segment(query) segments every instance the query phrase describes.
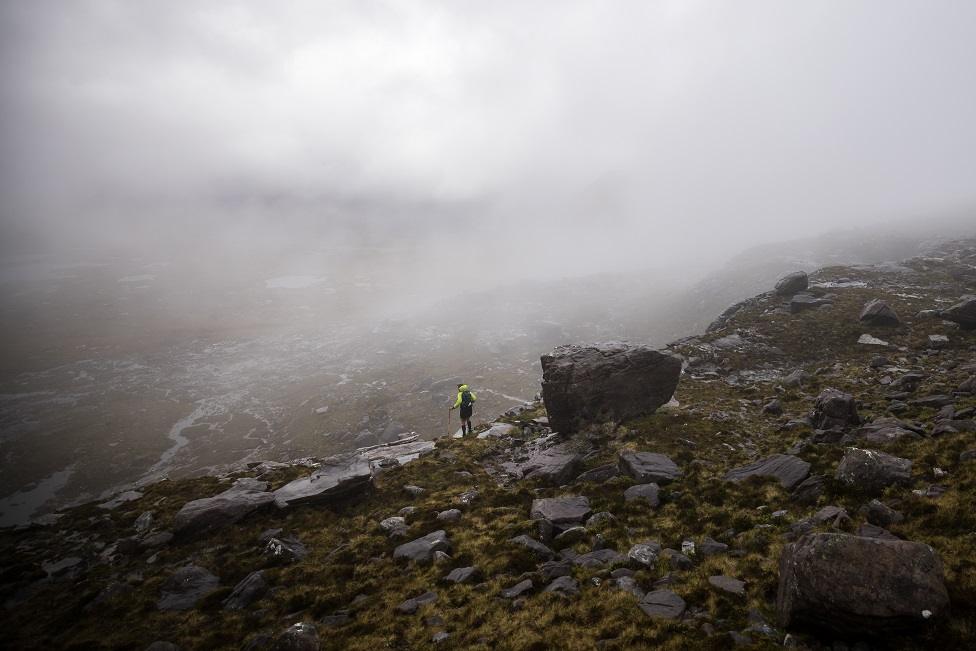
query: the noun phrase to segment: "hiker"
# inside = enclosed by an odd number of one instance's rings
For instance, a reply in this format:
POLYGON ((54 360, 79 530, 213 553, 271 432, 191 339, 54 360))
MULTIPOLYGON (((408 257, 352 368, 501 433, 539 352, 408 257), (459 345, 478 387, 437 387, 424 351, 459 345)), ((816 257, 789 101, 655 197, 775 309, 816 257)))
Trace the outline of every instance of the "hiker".
POLYGON ((476 396, 474 392, 470 391, 468 385, 462 383, 457 385, 458 392, 456 400, 451 410, 460 408, 460 417, 462 434, 470 434, 473 430, 471 419, 473 411, 473 404, 476 400, 476 396))

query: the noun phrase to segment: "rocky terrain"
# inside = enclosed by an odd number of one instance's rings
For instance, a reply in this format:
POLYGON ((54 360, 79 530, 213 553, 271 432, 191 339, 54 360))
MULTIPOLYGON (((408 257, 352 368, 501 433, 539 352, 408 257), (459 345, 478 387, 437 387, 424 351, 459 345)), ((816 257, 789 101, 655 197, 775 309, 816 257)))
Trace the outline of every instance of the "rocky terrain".
POLYGON ((976 638, 976 302, 976 239, 949 243, 900 264, 828 268, 768 280, 769 291, 730 307, 703 334, 676 341, 662 351, 622 343, 560 347, 542 357, 542 392, 536 401, 511 410, 469 438, 405 439, 335 458, 249 463, 219 476, 162 481, 1 533, 5 647, 22 649, 310 649, 443 648, 521 649, 696 649, 755 648, 864 649, 969 648, 976 638))

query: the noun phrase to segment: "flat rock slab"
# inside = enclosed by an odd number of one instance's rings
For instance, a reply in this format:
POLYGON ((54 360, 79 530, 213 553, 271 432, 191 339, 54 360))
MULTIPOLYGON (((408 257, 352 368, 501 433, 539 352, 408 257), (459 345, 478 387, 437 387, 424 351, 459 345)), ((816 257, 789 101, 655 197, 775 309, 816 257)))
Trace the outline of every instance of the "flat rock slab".
POLYGON ((481 439, 490 438, 498 438, 513 435, 519 431, 519 428, 512 424, 500 422, 497 422, 492 424, 490 428, 478 434, 477 438, 481 439))
POLYGON ((201 599, 219 586, 219 578, 202 567, 190 564, 178 569, 162 584, 161 596, 157 603, 157 607, 161 610, 187 610, 193 608, 201 599))
POLYGON ((942 561, 932 548, 920 543, 828 533, 808 534, 784 549, 779 565, 780 577, 776 610, 783 627, 812 629, 823 633, 856 636, 917 632, 942 618, 949 609, 949 598, 944 582, 942 561))
POLYGON ((653 482, 646 484, 637 484, 626 489, 624 493, 624 498, 626 502, 641 500, 649 504, 652 508, 656 508, 660 505, 659 490, 659 486, 653 482))
POLYGON ((679 478, 682 473, 676 464, 666 455, 657 453, 646 452, 621 451, 618 457, 618 466, 622 472, 629 475, 641 483, 665 483, 679 478))
POLYGON ((254 571, 237 584, 231 594, 224 600, 223 604, 224 610, 241 610, 247 607, 252 603, 263 596, 268 591, 268 584, 264 577, 263 571, 254 571))
POLYGON ((575 595, 579 594, 579 585, 577 581, 570 576, 563 576, 555 578, 542 592, 554 592, 569 595, 575 595))
POLYGON ((912 461, 874 450, 855 448, 848 448, 836 469, 835 478, 847 485, 862 490, 874 492, 879 492, 891 485, 908 485, 911 480, 912 461))
POLYGON ((795 456, 784 454, 777 454, 741 467, 730 470, 724 477, 725 481, 739 482, 754 476, 775 478, 786 490, 791 490, 808 477, 811 464, 795 456))
POLYGON ((217 495, 188 502, 175 515, 173 526, 173 533, 178 536, 200 535, 214 531, 228 525, 239 521, 249 514, 271 505, 275 499, 274 493, 267 492, 268 483, 251 480, 240 481, 229 489, 217 495))
POLYGON ((561 497, 537 499, 533 501, 529 516, 533 519, 544 519, 563 528, 580 523, 592 513, 588 499, 584 496, 565 496, 561 497))
POLYGON ((615 477, 619 476, 620 472, 617 464, 606 464, 582 473, 575 480, 576 483, 588 482, 601 483, 605 482, 615 477))
POLYGON ((627 555, 630 560, 639 565, 647 567, 654 567, 656 564, 661 553, 662 548, 659 543, 652 541, 650 542, 638 543, 632 546, 627 555))
POLYGON ((359 454, 328 459, 308 477, 297 479, 274 491, 274 502, 280 509, 305 504, 326 503, 365 491, 371 480, 371 471, 370 460, 359 454))
POLYGON ((576 474, 583 461, 582 456, 567 445, 561 444, 533 452, 527 460, 517 465, 515 474, 524 479, 536 479, 554 485, 561 485, 569 483, 576 474))
POLYGON ((439 530, 398 546, 394 550, 393 559, 405 559, 409 561, 420 563, 429 563, 433 561, 435 552, 441 551, 447 553, 451 552, 451 545, 445 530, 439 530))
POLYGON ((513 599, 534 589, 534 585, 531 579, 526 579, 509 588, 505 589, 500 592, 500 596, 507 599, 513 599))
POLYGON ((964 329, 969 330, 976 329, 976 297, 970 296, 966 296, 958 303, 945 310, 941 314, 942 318, 957 323, 964 329))
POLYGON ((461 568, 456 568, 444 577, 443 581, 458 584, 472 582, 477 579, 481 572, 475 567, 463 567, 461 568))
POLYGON ((424 605, 436 602, 438 598, 437 593, 429 591, 416 597, 406 600, 397 606, 397 611, 403 614, 414 614, 418 609, 424 605))
POLYGON ((619 422, 651 414, 659 407, 669 402, 678 383, 682 364, 678 358, 647 347, 613 342, 583 346, 561 346, 540 358, 543 371, 542 395, 550 423, 554 430, 566 434, 573 433, 589 425, 612 421, 619 422))
POLYGON ((510 541, 527 549, 539 558, 547 561, 552 560, 555 556, 555 552, 544 544, 534 539, 527 535, 521 535, 510 539, 510 541))
POLYGON ((708 580, 710 585, 724 592, 738 596, 745 596, 745 582, 725 575, 717 575, 715 576, 710 576, 708 580))
POLYGON ((686 603, 680 596, 669 590, 656 590, 645 594, 638 604, 641 610, 650 617, 658 619, 677 619, 681 617, 686 608, 686 603))
POLYGON ((576 556, 573 560, 573 564, 587 568, 592 568, 611 567, 621 565, 626 565, 629 561, 628 557, 612 549, 602 549, 593 551, 576 556))

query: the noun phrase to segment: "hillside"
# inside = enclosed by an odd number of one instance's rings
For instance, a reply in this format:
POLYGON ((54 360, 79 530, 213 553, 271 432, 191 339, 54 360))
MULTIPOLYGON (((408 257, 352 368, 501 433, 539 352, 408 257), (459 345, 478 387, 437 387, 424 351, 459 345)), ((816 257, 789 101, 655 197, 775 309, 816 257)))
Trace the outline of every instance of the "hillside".
POLYGON ((976 334, 940 317, 940 313, 976 291, 976 240, 955 241, 898 265, 824 267, 810 275, 807 292, 758 295, 728 310, 702 335, 679 340, 666 348, 685 362, 673 401, 647 417, 594 424, 569 437, 551 432, 541 400, 507 413, 474 438, 408 443, 408 449, 370 451, 372 469, 361 460, 254 463, 222 476, 160 482, 107 503, 78 506, 31 526, 0 532, 6 647, 32 649, 173 649, 292 649, 463 648, 488 649, 605 649, 844 648, 855 641, 866 649, 965 648, 976 641, 976 516, 972 508, 976 494, 976 334), (806 534, 838 531, 858 540, 899 539, 929 545, 941 561, 949 606, 905 629, 882 619, 851 634, 841 612, 833 621, 784 621, 778 607, 784 549, 806 534), (851 448, 870 448, 910 462, 896 482, 849 481, 844 471, 851 448), (677 468, 641 481, 626 460, 636 451, 666 455, 677 468), (314 505, 286 499, 316 467, 321 482, 343 479, 314 505), (786 472, 777 478, 727 473, 775 455, 789 455, 786 472), (871 299, 882 299, 899 317, 898 325, 873 325, 858 318, 871 299), (222 510, 190 519, 185 504, 220 494, 222 510), (548 503, 554 516, 534 500, 559 497, 587 498, 548 503), (629 500, 624 495, 635 485, 656 486, 629 500), (439 531, 425 545, 401 546, 439 531))

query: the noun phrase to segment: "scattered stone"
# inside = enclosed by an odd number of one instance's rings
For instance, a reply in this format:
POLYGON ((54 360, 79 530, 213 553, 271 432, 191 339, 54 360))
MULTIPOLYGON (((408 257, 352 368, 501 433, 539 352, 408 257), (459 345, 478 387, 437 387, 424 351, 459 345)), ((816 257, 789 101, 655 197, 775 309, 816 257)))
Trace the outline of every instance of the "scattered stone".
POLYGON ((408 599, 397 606, 397 611, 403 614, 411 615, 416 613, 418 609, 425 605, 436 602, 438 598, 437 592, 428 591, 416 597, 408 599))
POLYGON ((904 519, 903 514, 898 511, 893 509, 877 499, 872 499, 868 503, 861 507, 860 511, 866 518, 869 523, 882 527, 887 527, 892 524, 901 523, 904 519))
POLYGON ((709 576, 709 584, 718 589, 737 596, 745 596, 745 583, 732 577, 721 575, 709 576))
POLYGON ((391 537, 402 537, 407 533, 408 526, 404 517, 398 516, 392 516, 379 522, 380 527, 391 537))
POLYGON ((801 369, 798 369, 785 376, 781 382, 784 387, 799 387, 810 382, 813 378, 811 374, 801 369))
POLYGON ((175 571, 162 585, 161 596, 157 603, 158 610, 187 610, 192 608, 205 596, 217 588, 219 584, 219 579, 202 567, 190 564, 182 567, 175 571))
POLYGON ((754 476, 767 477, 774 477, 786 490, 791 490, 802 482, 809 474, 810 464, 793 455, 776 454, 765 459, 729 471, 725 476, 725 481, 739 482, 754 476))
POLYGON ((931 547, 915 542, 866 538, 844 534, 815 533, 785 547, 779 563, 780 575, 777 610, 781 626, 789 628, 806 628, 846 636, 875 635, 917 631, 926 624, 940 619, 948 611, 949 599, 944 583, 942 562, 931 547))
POLYGON ((911 400, 909 404, 919 407, 932 408, 938 408, 953 404, 957 400, 952 396, 939 394, 937 395, 932 395, 921 398, 911 400))
POLYGON ((431 641, 436 644, 446 641, 450 638, 450 633, 443 631, 439 631, 432 636, 431 641))
POLYGON ((559 561, 547 561, 540 565, 539 572, 544 580, 548 581, 561 576, 570 576, 572 573, 572 562, 568 560, 561 560, 559 561))
POLYGON ((559 548, 573 545, 586 539, 588 534, 586 528, 582 526, 574 526, 562 532, 555 537, 554 542, 557 543, 559 548))
POLYGON ((782 296, 788 296, 806 290, 809 285, 808 275, 802 271, 797 271, 786 275, 779 279, 775 285, 774 290, 775 293, 782 296))
POLYGON ((651 508, 657 508, 660 504, 658 484, 652 483, 646 484, 639 484, 629 487, 624 493, 624 498, 626 502, 638 500, 642 500, 648 503, 651 508))
POLYGON ((673 549, 666 549, 661 553, 668 561, 672 570, 688 570, 692 568, 694 564, 690 557, 673 549))
POLYGON ((270 505, 275 499, 274 494, 267 492, 268 483, 246 478, 237 481, 230 489, 212 497, 190 501, 181 508, 174 518, 173 531, 177 536, 202 535, 239 521, 249 514, 270 505))
POLYGON ((142 534, 148 532, 152 527, 154 521, 154 517, 152 511, 145 511, 135 520, 133 525, 136 532, 142 534))
POLYGON ((643 598, 645 594, 644 590, 639 585, 635 579, 631 576, 621 576, 612 578, 612 584, 619 589, 630 593, 637 597, 639 600, 643 598))
POLYGON ((585 525, 587 529, 594 529, 605 523, 611 523, 616 522, 616 518, 612 513, 605 511, 599 512, 593 515, 586 521, 585 525))
POLYGON ((891 365, 890 361, 887 357, 878 355, 872 358, 870 362, 870 367, 876 369, 885 367, 891 365))
POLYGON ((660 619, 679 619, 685 610, 686 604, 682 598, 670 590, 656 590, 645 594, 638 604, 642 611, 647 615, 653 618, 660 619))
POLYGON ((895 418, 886 418, 877 419, 870 424, 863 426, 854 433, 855 437, 862 439, 868 443, 877 444, 884 444, 896 441, 903 438, 916 439, 921 438, 917 433, 904 427, 902 422, 895 418))
POLYGON ((627 555, 630 560, 640 565, 648 567, 655 567, 662 549, 659 543, 651 541, 651 542, 638 543, 632 546, 627 555))
POLYGON ((461 568, 456 568, 449 573, 443 580, 443 581, 456 584, 469 583, 474 581, 480 576, 480 571, 475 567, 463 567, 461 568))
POLYGON ((488 430, 478 433, 477 438, 481 439, 490 438, 499 438, 513 435, 518 432, 518 428, 514 425, 502 422, 497 422, 492 424, 488 430))
POLYGON ((861 537, 872 538, 876 538, 890 540, 901 540, 882 527, 868 523, 862 523, 858 529, 857 535, 861 537))
POLYGON ((440 512, 437 516, 437 520, 445 522, 456 522, 460 520, 462 516, 462 512, 458 509, 450 509, 440 512))
POLYGON ((553 485, 561 485, 566 484, 577 474, 583 460, 581 456, 566 444, 561 444, 533 452, 526 461, 519 464, 516 469, 519 476, 524 479, 537 479, 553 485))
POLYGON ((885 301, 878 299, 873 299, 864 306, 859 316, 859 320, 873 326, 898 326, 901 322, 894 310, 885 301))
POLYGON ((398 511, 398 515, 402 517, 406 518, 412 515, 418 511, 418 507, 414 506, 405 506, 398 511))
POLYGON ((232 592, 223 602, 223 606, 225 610, 241 610, 249 606, 250 604, 259 599, 267 592, 268 585, 264 578, 264 571, 256 571, 251 573, 235 586, 232 592))
POLYGON ((819 298, 807 293, 798 293, 791 298, 789 304, 789 309, 792 314, 797 314, 806 310, 832 305, 830 300, 823 298, 819 298))
POLYGON ((527 535, 521 535, 510 539, 510 542, 520 545, 526 548, 536 556, 545 560, 552 560, 555 556, 555 552, 545 545, 527 535))
POLYGON ((579 523, 591 515, 591 511, 588 499, 583 496, 563 496, 565 497, 546 498, 534 500, 531 506, 530 515, 531 519, 544 519, 561 528, 566 528, 579 523))
POLYGON ((825 488, 825 478, 821 475, 812 475, 798 485, 791 494, 791 500, 795 501, 801 504, 814 504, 824 492, 825 488))
POLYGON ((729 548, 726 544, 716 541, 709 537, 705 537, 700 546, 699 545, 699 550, 703 556, 711 556, 726 553, 729 548))
POLYGON ((618 455, 618 464, 621 471, 629 475, 639 482, 644 483, 665 483, 679 478, 682 473, 676 464, 667 456, 659 453, 623 451, 618 455))
POLYGON ((762 409, 762 413, 777 416, 781 415, 783 412, 782 402, 778 399, 773 399, 773 400, 765 404, 762 409))
POLYGON ((961 301, 941 313, 942 318, 959 324, 963 329, 968 330, 976 329, 976 296, 964 296, 961 301))
POLYGON ((534 589, 534 582, 530 579, 526 579, 513 586, 503 590, 500 593, 500 597, 508 599, 513 599, 534 589))
POLYGON ((866 345, 881 346, 888 346, 889 343, 883 340, 868 334, 862 334, 857 341, 858 344, 866 345))
POLYGON ((297 539, 293 537, 286 537, 284 538, 273 538, 269 540, 265 547, 264 552, 265 556, 274 562, 283 564, 303 561, 308 553, 304 545, 297 539))
POLYGON ((950 343, 949 336, 937 334, 928 335, 928 348, 938 350, 948 348, 950 343))
POLYGON ((451 545, 445 530, 438 530, 422 537, 395 547, 393 555, 393 559, 405 559, 413 562, 426 564, 432 562, 436 551, 451 552, 451 545))
POLYGON ((579 595, 579 585, 577 581, 570 576, 560 576, 553 580, 542 592, 555 592, 568 595, 579 595))
POLYGON ((811 415, 811 423, 815 428, 827 430, 835 428, 844 429, 852 425, 858 425, 860 421, 853 396, 835 389, 830 388, 823 390, 816 400, 814 409, 811 415))
POLYGON ((582 346, 560 346, 540 359, 543 371, 542 394, 550 422, 555 430, 564 434, 575 432, 587 425, 609 421, 621 422, 653 413, 659 407, 670 401, 678 382, 682 364, 680 359, 645 346, 616 343, 582 346), (640 391, 634 391, 634 387, 640 387, 640 391))
POLYGON ((329 458, 309 476, 295 480, 273 492, 275 504, 281 509, 304 504, 327 503, 364 492, 370 484, 372 474, 369 461, 359 454, 329 458))
POLYGON ((911 482, 912 461, 877 451, 848 447, 837 468, 835 478, 844 483, 860 490, 879 492, 890 485, 897 484, 905 485, 911 482))
POLYGON ((140 542, 143 549, 155 549, 169 544, 175 537, 173 533, 166 531, 162 531, 145 537, 140 542))
POLYGON ((602 483, 620 475, 619 467, 615 464, 607 464, 582 473, 576 478, 575 482, 580 483, 585 482, 602 483))
POLYGON ((626 565, 628 562, 628 557, 612 549, 600 549, 576 556, 573 560, 574 564, 582 567, 589 568, 612 567, 620 565, 626 565))
POLYGON ((403 485, 403 491, 412 497, 420 497, 427 491, 423 488, 415 485, 403 485))

